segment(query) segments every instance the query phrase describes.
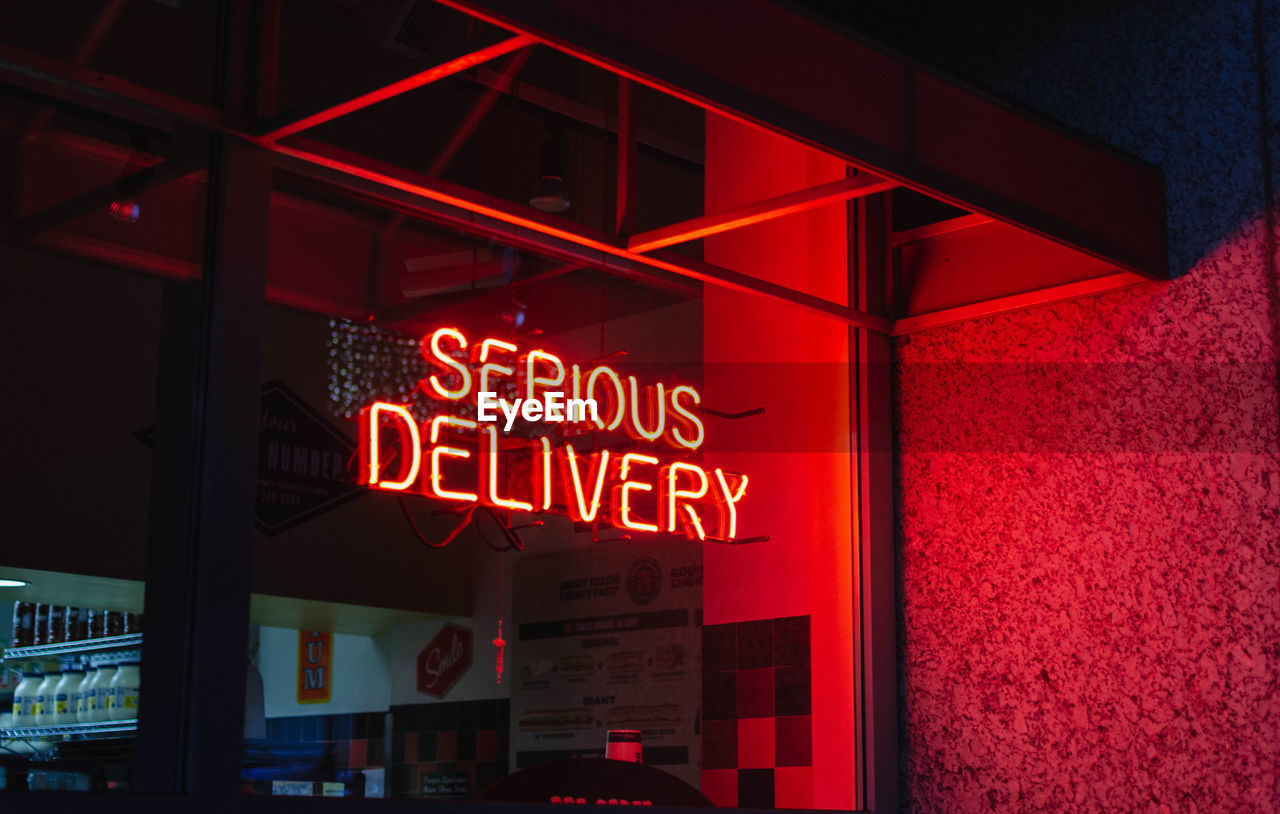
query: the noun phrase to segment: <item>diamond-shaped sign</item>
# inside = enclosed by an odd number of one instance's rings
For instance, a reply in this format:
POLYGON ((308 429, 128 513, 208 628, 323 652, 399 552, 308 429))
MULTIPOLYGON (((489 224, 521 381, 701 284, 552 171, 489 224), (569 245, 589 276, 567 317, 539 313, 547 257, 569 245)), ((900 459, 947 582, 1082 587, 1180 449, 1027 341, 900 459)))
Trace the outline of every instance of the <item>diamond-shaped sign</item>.
POLYGON ((472 633, 470 629, 448 623, 420 653, 417 659, 417 688, 419 692, 437 698, 443 698, 469 668, 472 662, 472 633))
POLYGON ((355 447, 351 441, 294 393, 277 380, 264 385, 261 396, 258 454, 258 490, 254 517, 259 528, 267 534, 274 534, 336 506, 363 492, 348 469, 355 447))

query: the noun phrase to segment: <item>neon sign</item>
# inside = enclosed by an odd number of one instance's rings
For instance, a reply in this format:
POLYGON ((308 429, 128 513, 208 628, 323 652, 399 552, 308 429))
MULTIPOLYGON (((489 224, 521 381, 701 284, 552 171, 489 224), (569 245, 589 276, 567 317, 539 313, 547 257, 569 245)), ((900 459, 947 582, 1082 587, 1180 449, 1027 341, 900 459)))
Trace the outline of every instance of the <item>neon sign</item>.
POLYGON ((419 495, 447 502, 484 505, 510 511, 562 514, 580 523, 604 523, 627 531, 680 533, 697 540, 733 541, 736 537, 738 505, 746 495, 748 476, 715 468, 708 469, 685 457, 701 448, 707 432, 696 410, 702 397, 691 385, 641 384, 635 376, 624 376, 606 365, 565 364, 556 354, 541 348, 522 351, 516 344, 489 337, 475 344, 457 328, 441 328, 421 340, 421 353, 433 370, 418 386, 443 410, 420 424, 407 405, 376 401, 361 411, 361 482, 373 489, 419 495), (651 450, 579 449, 566 438, 518 437, 493 425, 452 414, 478 405, 481 393, 515 392, 527 402, 554 401, 562 392, 573 399, 592 400, 601 406, 568 425, 578 433, 619 430, 651 450))

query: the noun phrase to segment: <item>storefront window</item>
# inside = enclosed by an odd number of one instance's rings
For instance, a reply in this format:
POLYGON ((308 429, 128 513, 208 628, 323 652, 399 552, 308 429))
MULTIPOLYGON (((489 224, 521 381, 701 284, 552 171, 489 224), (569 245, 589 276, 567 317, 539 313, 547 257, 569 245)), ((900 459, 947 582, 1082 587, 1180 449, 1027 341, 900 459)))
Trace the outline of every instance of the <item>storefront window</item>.
POLYGON ((9 161, 4 192, 23 239, 0 245, 7 307, 2 328, 8 355, 4 418, 9 479, 5 502, 6 542, 0 549, 0 606, 6 622, 0 633, 0 789, 96 791, 135 789, 135 742, 147 671, 145 581, 151 525, 153 459, 158 446, 157 381, 165 364, 162 337, 174 288, 188 287, 200 276, 204 183, 193 172, 145 180, 146 169, 166 160, 173 143, 164 132, 58 111, 30 99, 0 94, 0 144, 9 161))
MULTIPOLYGON (((624 274, 542 248, 380 206, 279 171, 273 189, 255 512, 251 648, 242 791, 249 794, 549 802, 590 798, 654 804, 816 807, 851 794, 853 706, 844 678, 852 667, 849 326, 758 294, 724 291, 671 275, 624 274), (598 421, 578 420, 478 420, 481 385, 509 402, 550 391, 595 399, 598 421), (627 753, 644 764, 630 773, 613 763, 589 763, 627 753), (828 733, 814 730, 817 715, 834 723, 828 733)), ((847 256, 809 252, 807 271, 847 287, 847 256)), ((754 244, 716 238, 706 248, 749 266, 754 244)))

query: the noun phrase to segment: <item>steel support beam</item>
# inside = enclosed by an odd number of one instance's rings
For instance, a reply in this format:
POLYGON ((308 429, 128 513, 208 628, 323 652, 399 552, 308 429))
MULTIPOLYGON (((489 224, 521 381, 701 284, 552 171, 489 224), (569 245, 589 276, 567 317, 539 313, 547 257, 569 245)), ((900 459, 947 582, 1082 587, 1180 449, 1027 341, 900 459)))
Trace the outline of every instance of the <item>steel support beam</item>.
MULTIPOLYGON (((857 454, 853 462, 857 521, 853 529, 854 659, 853 669, 856 716, 857 807, 878 812, 898 811, 898 723, 897 572, 894 529, 892 362, 891 337, 853 328, 850 333, 852 367, 851 400, 857 454)), ((891 258, 888 246, 889 202, 883 194, 853 202, 849 208, 850 303, 875 314, 890 313, 885 273, 891 258)))
POLYGON ((615 234, 630 234, 634 227, 638 154, 638 127, 635 89, 626 77, 618 77, 618 129, 616 185, 615 234))
POLYGON ((276 117, 259 137, 260 142, 270 143, 421 87, 532 44, 532 37, 518 35, 498 43, 437 65, 354 97, 327 104, 309 114, 276 117))
POLYGON ((706 215, 632 236, 628 241, 627 247, 630 251, 642 253, 814 209, 829 204, 861 197, 888 190, 898 186, 896 182, 864 174, 756 202, 721 213, 706 215))
POLYGON ((892 334, 898 336, 997 314, 1022 310, 1056 302, 1153 283, 1151 279, 1129 272, 1119 272, 1087 280, 1060 285, 972 304, 897 319, 894 323, 892 334))
POLYGON ((127 175, 116 181, 88 191, 65 201, 21 218, 16 225, 17 230, 29 236, 37 235, 47 230, 58 227, 83 216, 106 209, 113 201, 167 184, 205 168, 208 156, 194 152, 188 157, 166 159, 127 175))
POLYGON ((970 214, 949 219, 934 223, 890 233, 890 244, 895 247, 950 233, 980 226, 993 222, 991 217, 979 214, 970 214))
POLYGON ((889 320, 741 273, 660 250, 644 254, 626 248, 614 237, 556 217, 521 210, 501 199, 387 165, 325 145, 308 144, 309 150, 275 143, 270 148, 279 156, 294 160, 293 166, 306 175, 306 166, 332 171, 327 177, 342 186, 351 186, 349 179, 362 179, 365 193, 387 201, 390 193, 400 193, 391 200, 439 204, 469 214, 468 221, 478 224, 480 217, 491 222, 486 228, 499 232, 504 237, 519 238, 539 249, 607 268, 621 260, 631 273, 656 270, 738 290, 788 301, 797 307, 882 334, 891 332, 889 320))
POLYGON ((526 46, 514 52, 506 61, 498 72, 492 84, 488 85, 482 96, 474 104, 435 159, 426 173, 431 177, 439 177, 486 116, 501 95, 507 92, 518 73, 532 54, 533 50, 532 46, 526 46))
MULTIPOLYGON (((81 39, 71 59, 71 63, 77 66, 84 66, 94 56, 129 0, 105 0, 98 14, 81 39)), ((44 129, 52 118, 54 110, 47 107, 35 114, 25 130, 25 137, 30 138, 44 129)))

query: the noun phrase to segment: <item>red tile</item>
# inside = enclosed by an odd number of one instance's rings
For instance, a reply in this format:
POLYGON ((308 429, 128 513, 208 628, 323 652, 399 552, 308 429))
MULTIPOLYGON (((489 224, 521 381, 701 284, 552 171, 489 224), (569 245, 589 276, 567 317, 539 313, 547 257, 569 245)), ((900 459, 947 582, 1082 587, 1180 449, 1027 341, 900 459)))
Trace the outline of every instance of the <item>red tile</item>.
POLYGON ((362 768, 366 766, 366 758, 367 740, 354 740, 350 742, 349 753, 349 766, 353 768, 362 768))
POLYGON ((786 767, 812 766, 812 725, 810 716, 775 717, 775 746, 776 766, 786 767))
POLYGON ((771 717, 774 713, 774 671, 771 667, 759 669, 741 670, 737 674, 737 712, 739 718, 754 718, 771 717))
POLYGON ((476 733, 476 761, 493 761, 498 759, 497 752, 497 732, 494 730, 481 730, 476 733))
POLYGON ((773 718, 751 718, 738 720, 738 769, 764 769, 773 767, 775 755, 774 741, 775 731, 773 718))
POLYGON ((778 808, 811 808, 813 803, 813 767, 788 767, 776 769, 774 773, 775 796, 774 805, 778 808))
POLYGON ((404 762, 409 763, 417 762, 418 758, 418 735, 415 733, 408 733, 404 735, 404 762))
POLYGON ((441 732, 437 734, 437 753, 436 758, 437 762, 452 762, 457 760, 457 732, 441 732))
POLYGON ((702 741, 702 768, 707 769, 737 769, 737 749, 738 721, 704 721, 702 741))
POLYGON ((715 806, 733 808, 737 806, 737 772, 735 768, 725 770, 702 770, 701 775, 701 791, 715 806))

